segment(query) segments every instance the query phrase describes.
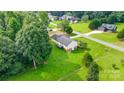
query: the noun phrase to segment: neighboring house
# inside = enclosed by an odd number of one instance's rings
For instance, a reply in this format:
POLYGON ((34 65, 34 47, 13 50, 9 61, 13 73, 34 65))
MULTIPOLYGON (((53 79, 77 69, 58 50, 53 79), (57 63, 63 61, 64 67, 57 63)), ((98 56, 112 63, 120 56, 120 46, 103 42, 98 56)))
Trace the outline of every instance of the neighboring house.
POLYGON ((48 13, 48 18, 52 21, 58 20, 58 17, 56 16, 51 15, 51 13, 48 13))
POLYGON ((78 18, 77 18, 73 16, 64 15, 58 19, 64 20, 65 19, 69 21, 71 22, 69 23, 77 23, 78 22, 78 18))
POLYGON ((117 26, 112 24, 105 24, 105 23, 101 25, 98 29, 98 30, 105 31, 110 31, 115 32, 117 28, 117 26))
POLYGON ((59 35, 55 35, 57 34, 54 35, 51 37, 54 42, 56 43, 58 47, 63 48, 67 51, 71 51, 77 48, 78 44, 77 41, 71 40, 69 36, 59 35))

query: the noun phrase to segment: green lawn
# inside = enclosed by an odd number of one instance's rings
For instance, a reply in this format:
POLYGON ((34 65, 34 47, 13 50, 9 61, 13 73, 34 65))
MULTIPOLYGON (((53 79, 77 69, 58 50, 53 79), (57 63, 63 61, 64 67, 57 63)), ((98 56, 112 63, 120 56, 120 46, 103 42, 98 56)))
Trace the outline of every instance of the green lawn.
POLYGON ((116 23, 117 29, 117 31, 122 31, 120 30, 124 29, 124 23, 116 23))
MULTIPOLYGON (((86 80, 87 73, 87 69, 83 64, 82 66, 82 61, 81 61, 83 57, 84 51, 71 52, 69 53, 66 52, 62 49, 57 48, 55 44, 52 43, 53 47, 52 53, 51 54, 47 62, 49 63, 44 65, 39 66, 37 70, 32 69, 34 68, 25 71, 25 72, 17 74, 17 75, 12 76, 7 80, 66 80, 64 81, 72 80, 76 81, 77 80, 86 80)), ((124 80, 124 65, 122 65, 121 60, 124 59, 124 53, 118 51, 107 47, 100 44, 84 38, 78 38, 75 40, 81 40, 88 43, 88 50, 91 54, 93 57, 95 61, 99 65, 100 73, 99 78, 100 76, 100 80, 124 80), (117 68, 116 70, 112 68, 112 64, 116 64, 117 68)), ((100 34, 92 35, 92 37, 94 37, 98 38, 107 42, 113 43, 118 42, 118 39, 116 37, 116 33, 104 33, 100 34)), ((80 23, 70 25, 74 28, 73 29, 82 33, 85 33, 90 31, 88 28, 88 23, 80 23)), ((121 29, 121 26, 118 28, 121 29)), ((73 34, 72 35, 73 37, 73 34)))
POLYGON ((9 78, 8 80, 85 80, 86 76, 86 72, 88 70, 84 67, 86 66, 82 66, 83 69, 80 69, 82 62, 81 61, 81 60, 83 56, 83 51, 74 53, 68 53, 63 50, 64 49, 60 49, 54 44, 53 43, 53 48, 52 53, 48 60, 48 64, 42 65, 44 66, 39 66, 37 70, 31 69, 28 70, 22 73, 20 73, 16 75, 9 78), (79 69, 81 70, 82 75, 81 75, 77 73, 76 72, 75 76, 73 77, 71 75, 77 70, 79 69), (71 76, 72 78, 72 79, 68 77, 70 77, 71 76), (74 77, 75 79, 73 79, 74 77))
MULTIPOLYGON (((37 70, 31 69, 28 70, 24 72, 11 77, 7 80, 66 80, 64 81, 71 80, 75 81, 78 80, 86 80, 87 72, 87 68, 83 65, 82 64, 81 60, 83 56, 84 52, 85 51, 78 51, 70 53, 65 52, 63 49, 60 49, 56 47, 57 46, 53 44, 53 48, 52 53, 48 60, 48 64, 46 64, 43 66, 39 66, 37 70)), ((99 65, 100 73, 99 78, 100 76, 100 80, 124 80, 124 65, 122 65, 121 60, 122 59, 124 59, 124 53, 118 51, 104 46, 95 42, 89 40, 84 38, 78 38, 75 40, 81 40, 88 43, 88 50, 91 54, 93 57, 95 61, 99 65), (112 68, 112 64, 116 64, 118 70, 116 70, 112 68)))
POLYGON ((111 43, 113 43, 118 42, 118 38, 116 37, 117 35, 117 33, 105 32, 104 33, 96 34, 92 34, 91 36, 95 38, 97 38, 104 41, 111 43))
POLYGON ((117 33, 116 33, 104 32, 106 33, 96 34, 90 35, 93 37, 104 41, 109 43, 114 44, 121 47, 124 47, 124 41, 120 41, 117 37, 117 33))
POLYGON ((59 24, 63 21, 59 20, 55 20, 57 21, 53 21, 53 23, 58 24, 59 24))
MULTIPOLYGON (((78 31, 82 33, 86 33, 92 31, 88 28, 90 21, 87 22, 82 22, 71 24, 71 28, 72 26, 73 30, 78 31)), ((53 21, 53 23, 57 24, 61 23, 61 21, 53 21)), ((57 27, 51 24, 49 24, 49 27, 54 28, 55 28, 57 27)))
POLYGON ((124 80, 124 65, 122 65, 121 60, 122 59, 124 59, 124 53, 118 51, 104 46, 95 42, 91 41, 87 39, 82 38, 78 38, 78 40, 81 40, 88 43, 88 47, 91 49, 90 52, 92 55, 95 61, 99 65, 100 73, 99 78, 100 76, 100 80, 112 80, 110 81, 115 80, 124 80), (116 65, 118 69, 119 70, 116 70, 112 68, 112 64, 116 64, 116 65))
MULTIPOLYGON (((51 21, 56 24, 60 24, 62 22, 59 20, 55 20, 57 21, 51 21)), ((49 27, 52 28, 56 28, 57 26, 50 24, 49 23, 49 27)))
POLYGON ((78 31, 82 33, 86 33, 92 31, 88 28, 90 21, 86 22, 85 24, 85 22, 81 22, 73 24, 71 24, 71 27, 74 29, 72 30, 78 31))

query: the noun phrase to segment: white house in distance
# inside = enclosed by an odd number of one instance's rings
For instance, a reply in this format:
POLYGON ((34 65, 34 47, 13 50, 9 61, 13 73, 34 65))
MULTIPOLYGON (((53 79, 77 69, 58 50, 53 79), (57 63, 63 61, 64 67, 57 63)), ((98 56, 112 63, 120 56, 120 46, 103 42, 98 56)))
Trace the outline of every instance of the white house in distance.
POLYGON ((60 17, 60 20, 64 20, 65 19, 69 21, 71 22, 69 23, 77 23, 78 22, 78 18, 77 18, 73 16, 63 15, 64 16, 60 17))
POLYGON ((76 49, 78 45, 77 41, 71 40, 69 36, 59 35, 55 35, 57 34, 54 35, 50 38, 52 38, 52 42, 53 40, 57 45, 58 47, 63 48, 67 51, 71 51, 76 49))
POLYGON ((54 21, 58 19, 57 16, 54 16, 50 14, 52 13, 48 13, 48 18, 52 21, 54 21))

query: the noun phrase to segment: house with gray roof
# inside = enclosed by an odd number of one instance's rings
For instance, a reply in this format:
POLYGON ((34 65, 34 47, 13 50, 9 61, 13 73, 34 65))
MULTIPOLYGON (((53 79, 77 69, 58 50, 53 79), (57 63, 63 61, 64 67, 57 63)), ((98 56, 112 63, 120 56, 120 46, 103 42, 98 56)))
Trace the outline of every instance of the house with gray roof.
POLYGON ((78 44, 77 41, 71 40, 72 39, 68 36, 60 35, 55 35, 57 34, 54 35, 50 38, 52 38, 52 42, 53 40, 57 45, 58 47, 63 48, 67 51, 71 51, 77 48, 78 44))
POLYGON ((73 16, 64 15, 59 19, 64 20, 65 19, 69 21, 71 22, 69 23, 77 23, 78 22, 78 18, 77 18, 73 16))
POLYGON ((115 32, 117 28, 117 26, 113 24, 105 24, 105 23, 101 25, 98 29, 98 30, 103 31, 110 31, 115 32))

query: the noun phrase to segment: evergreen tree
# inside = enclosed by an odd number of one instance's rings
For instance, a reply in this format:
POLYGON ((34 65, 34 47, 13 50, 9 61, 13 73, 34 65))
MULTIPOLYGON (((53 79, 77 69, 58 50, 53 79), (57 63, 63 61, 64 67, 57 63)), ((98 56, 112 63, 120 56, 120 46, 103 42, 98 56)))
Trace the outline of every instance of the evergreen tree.
POLYGON ((101 21, 99 19, 95 19, 89 24, 89 28, 92 30, 98 29, 99 26, 101 26, 101 21))
POLYGON ((21 71, 23 67, 21 62, 20 57, 21 57, 17 51, 18 51, 18 50, 13 41, 8 38, 9 37, 0 36, 0 79, 5 79, 9 76, 17 73, 21 71))
POLYGON ((89 53, 89 52, 86 51, 85 53, 82 61, 84 62, 86 67, 89 67, 92 62, 93 62, 93 58, 92 57, 89 53))
POLYGON ((122 30, 118 32, 117 37, 119 39, 124 39, 124 29, 122 29, 122 30))
POLYGON ((43 14, 39 13, 36 15, 31 15, 29 18, 31 23, 28 24, 23 26, 23 27, 17 34, 16 40, 16 44, 19 48, 20 52, 24 54, 23 55, 29 58, 29 60, 33 62, 35 69, 37 68, 36 64, 38 63, 42 63, 42 62, 46 61, 49 56, 51 52, 51 46, 49 42, 49 38, 47 30, 47 24, 49 23, 45 23, 47 18, 43 18, 46 16, 42 17, 41 15, 43 14))
POLYGON ((93 61, 90 65, 88 72, 87 80, 90 81, 98 81, 99 79, 99 70, 98 65, 94 62, 93 61))

